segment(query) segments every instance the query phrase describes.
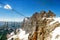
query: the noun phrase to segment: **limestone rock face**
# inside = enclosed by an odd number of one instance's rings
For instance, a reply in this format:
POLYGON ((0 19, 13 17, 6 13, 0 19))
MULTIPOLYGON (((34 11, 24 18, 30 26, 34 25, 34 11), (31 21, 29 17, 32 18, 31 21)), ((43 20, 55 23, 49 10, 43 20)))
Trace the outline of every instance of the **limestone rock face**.
POLYGON ((30 33, 29 38, 28 36, 29 40, 48 40, 49 39, 50 40, 51 36, 49 33, 53 31, 56 27, 60 26, 60 23, 57 21, 52 24, 49 24, 54 21, 56 20, 52 19, 56 16, 53 12, 49 11, 49 12, 42 11, 41 13, 36 12, 31 16, 33 17, 29 17, 28 21, 24 22, 23 23, 23 29, 30 33))

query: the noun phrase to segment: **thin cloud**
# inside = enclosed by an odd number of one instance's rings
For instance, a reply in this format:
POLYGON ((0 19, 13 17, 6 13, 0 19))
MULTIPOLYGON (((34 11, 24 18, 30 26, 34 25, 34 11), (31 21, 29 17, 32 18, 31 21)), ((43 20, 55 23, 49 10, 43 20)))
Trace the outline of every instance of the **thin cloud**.
POLYGON ((9 22, 22 22, 24 18, 0 18, 0 21, 9 22))
POLYGON ((8 4, 7 3, 4 7, 4 9, 10 9, 11 11, 12 7, 8 4))
POLYGON ((2 8, 2 5, 0 3, 0 8, 2 8))
POLYGON ((1 8, 2 8, 1 4, 0 7, 1 8))

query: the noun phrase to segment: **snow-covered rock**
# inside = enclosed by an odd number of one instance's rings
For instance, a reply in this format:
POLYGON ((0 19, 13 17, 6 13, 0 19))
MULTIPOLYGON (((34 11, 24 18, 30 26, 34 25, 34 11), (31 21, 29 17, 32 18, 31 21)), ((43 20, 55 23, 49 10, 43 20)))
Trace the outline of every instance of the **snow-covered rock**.
MULTIPOLYGON (((6 40, 11 40, 13 38, 14 39, 19 38, 19 40, 28 40, 28 37, 29 33, 26 34, 25 31, 24 31, 21 29, 19 29, 19 33, 18 33, 15 35, 13 35, 9 38, 6 40)), ((11 34, 13 34, 12 32, 11 34)))

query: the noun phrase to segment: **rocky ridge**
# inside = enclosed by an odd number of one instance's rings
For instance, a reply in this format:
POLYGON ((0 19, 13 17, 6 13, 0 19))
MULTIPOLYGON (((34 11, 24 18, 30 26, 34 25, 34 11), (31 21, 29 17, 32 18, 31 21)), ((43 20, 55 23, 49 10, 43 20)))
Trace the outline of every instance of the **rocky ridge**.
POLYGON ((49 10, 48 12, 43 11, 39 13, 37 12, 36 12, 31 16, 33 17, 27 18, 27 22, 24 18, 23 27, 22 29, 26 30, 26 32, 30 33, 29 38, 28 36, 29 40, 49 40, 47 39, 48 37, 51 38, 50 32, 51 33, 56 27, 60 26, 60 23, 57 21, 56 21, 54 19, 56 16, 54 13, 49 10), (54 23, 51 24, 51 22, 52 22, 55 21, 54 23))

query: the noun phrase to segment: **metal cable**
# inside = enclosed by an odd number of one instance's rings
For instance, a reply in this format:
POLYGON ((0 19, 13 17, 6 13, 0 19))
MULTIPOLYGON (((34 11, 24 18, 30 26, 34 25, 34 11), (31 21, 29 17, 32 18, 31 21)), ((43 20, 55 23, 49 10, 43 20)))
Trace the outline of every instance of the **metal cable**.
MULTIPOLYGON (((26 16, 14 9, 11 9, 11 11, 15 12, 20 15, 24 17, 26 17, 26 16)), ((5 5, 4 3, 0 2, 0 4, 5 5)), ((7 5, 7 7, 8 7, 8 6, 7 5)))

